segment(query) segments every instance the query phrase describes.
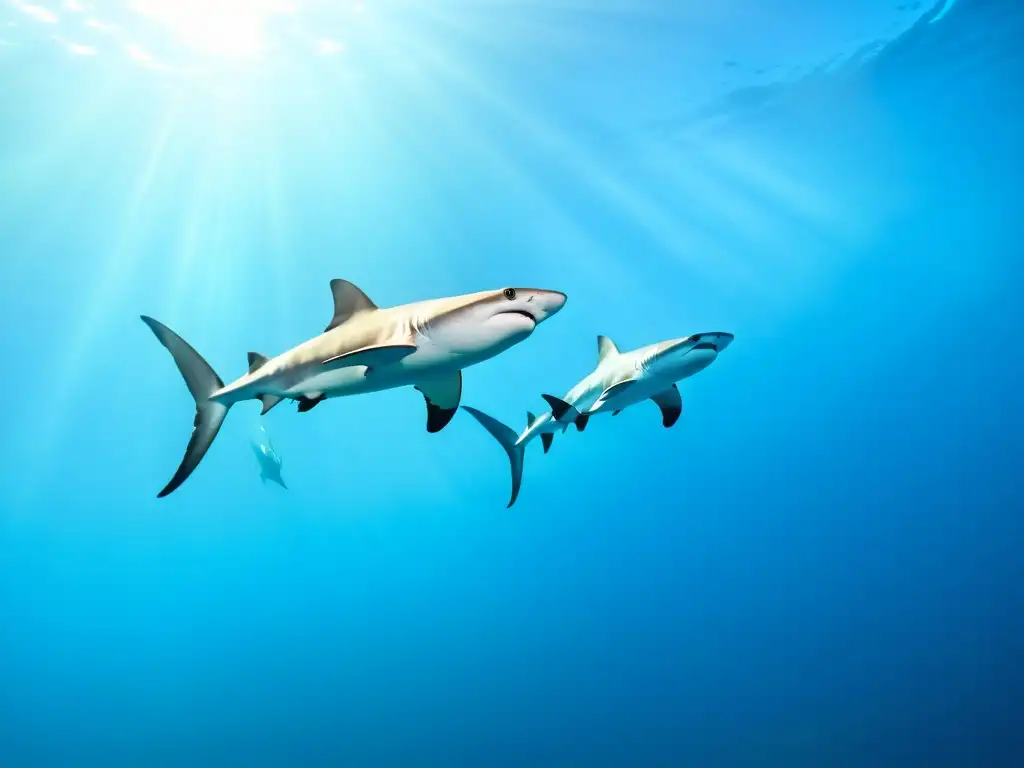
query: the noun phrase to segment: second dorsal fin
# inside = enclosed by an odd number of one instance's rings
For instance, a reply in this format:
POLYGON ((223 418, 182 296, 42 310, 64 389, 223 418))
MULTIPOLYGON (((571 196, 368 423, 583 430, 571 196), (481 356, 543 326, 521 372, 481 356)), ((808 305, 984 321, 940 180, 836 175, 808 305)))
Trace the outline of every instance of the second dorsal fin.
POLYGON ((619 351, 615 343, 609 338, 600 334, 597 338, 598 350, 598 359, 599 363, 603 361, 610 356, 619 354, 619 351))
POLYGON ((334 304, 334 314, 331 321, 326 328, 325 332, 333 329, 350 319, 353 315, 366 311, 372 311, 378 309, 377 305, 360 289, 348 280, 334 279, 330 283, 334 304))

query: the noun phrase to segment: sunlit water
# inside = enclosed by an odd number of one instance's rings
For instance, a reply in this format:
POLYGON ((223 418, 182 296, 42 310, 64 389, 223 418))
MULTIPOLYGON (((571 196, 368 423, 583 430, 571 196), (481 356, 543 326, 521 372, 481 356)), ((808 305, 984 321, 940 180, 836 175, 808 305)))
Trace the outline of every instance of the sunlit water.
POLYGON ((1022 631, 1021 244, 1024 12, 1012 2, 617 2, 228 2, 8 0, 0 9, 0 351, 8 404, 0 437, 0 763, 7 765, 515 765, 1022 766, 1020 718, 1022 631), (155 499, 181 458, 193 419, 192 402, 176 370, 138 315, 154 315, 186 337, 227 381, 245 372, 247 351, 275 354, 321 331, 332 315, 329 280, 348 278, 382 306, 517 284, 566 291, 567 307, 522 344, 464 373, 463 400, 520 430, 545 393, 562 394, 595 366, 599 333, 626 349, 702 331, 731 331, 737 339, 710 368, 682 383, 683 418, 666 430, 652 402, 528 449, 522 495, 507 511, 508 467, 500 447, 466 413, 427 435, 422 397, 410 388, 328 402, 303 415, 285 403, 260 420, 258 402, 236 406, 203 464, 173 496, 155 499), (288 489, 262 482, 249 442, 264 432, 283 459, 288 489))

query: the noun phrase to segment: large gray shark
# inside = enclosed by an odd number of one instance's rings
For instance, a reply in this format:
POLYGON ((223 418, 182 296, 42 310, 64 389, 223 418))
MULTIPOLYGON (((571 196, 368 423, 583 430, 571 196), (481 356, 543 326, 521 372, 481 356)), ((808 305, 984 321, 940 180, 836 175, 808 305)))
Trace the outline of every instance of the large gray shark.
POLYGON ((431 300, 382 309, 351 282, 331 280, 335 314, 323 333, 273 358, 249 352, 249 371, 227 386, 209 365, 184 339, 151 317, 141 316, 160 342, 169 350, 196 404, 195 426, 180 466, 158 497, 166 496, 180 486, 198 466, 216 436, 231 405, 244 400, 260 399, 263 415, 285 398, 298 401, 298 412, 306 412, 327 398, 354 395, 411 385, 421 392, 427 404, 427 431, 438 432, 450 422, 461 401, 462 369, 493 357, 530 336, 538 324, 557 313, 565 304, 566 294, 556 291, 513 287, 431 300))
POLYGON ((555 433, 564 432, 571 423, 582 433, 592 415, 611 413, 615 416, 627 407, 652 399, 661 410, 663 426, 674 426, 682 411, 682 401, 676 382, 694 375, 712 363, 733 340, 732 333, 711 332, 660 342, 628 352, 620 352, 613 341, 605 336, 598 336, 598 363, 595 369, 578 383, 562 398, 542 395, 552 408, 538 417, 528 412, 526 429, 520 434, 483 412, 469 406, 464 406, 498 441, 509 456, 512 475, 512 491, 508 508, 516 501, 521 484, 526 444, 540 436, 545 454, 550 449, 555 433))

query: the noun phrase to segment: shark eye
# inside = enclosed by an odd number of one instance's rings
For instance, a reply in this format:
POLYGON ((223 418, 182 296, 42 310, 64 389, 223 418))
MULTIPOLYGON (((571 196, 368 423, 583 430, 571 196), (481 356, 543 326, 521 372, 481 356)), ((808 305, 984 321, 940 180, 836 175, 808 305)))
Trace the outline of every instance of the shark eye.
POLYGON ((510 301, 516 299, 516 293, 515 289, 511 288, 506 288, 503 292, 504 297, 510 301))

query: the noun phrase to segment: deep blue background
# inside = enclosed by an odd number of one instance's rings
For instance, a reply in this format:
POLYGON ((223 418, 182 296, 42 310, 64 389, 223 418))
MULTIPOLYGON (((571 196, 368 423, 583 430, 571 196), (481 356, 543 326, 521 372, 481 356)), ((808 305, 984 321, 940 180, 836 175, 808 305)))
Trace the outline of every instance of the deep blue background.
MULTIPOLYGON (((99 56, 85 69, 38 49, 2 64, 0 326, 7 415, 0 436, 0 761, 7 765, 520 765, 1011 766, 1024 764, 1024 646, 1021 309, 1024 178, 1024 15, 1018 3, 962 0, 937 24, 931 9, 871 58, 768 87, 751 80, 692 106, 662 82, 643 108, 644 73, 634 73, 637 121, 614 113, 628 86, 595 104, 555 65, 519 72, 530 107, 488 84, 509 51, 458 71, 430 52, 459 50, 459 35, 423 21, 423 39, 443 42, 391 58, 363 39, 376 100, 342 104, 359 89, 338 80, 336 101, 299 87, 320 74, 306 72, 278 91, 217 94, 125 73, 99 56), (304 417, 283 405, 267 418, 291 491, 261 485, 247 444, 259 406, 236 408, 200 470, 171 498, 155 500, 186 443, 192 405, 169 359, 136 316, 151 313, 179 331, 228 379, 240 373, 249 348, 273 354, 319 330, 330 316, 329 278, 348 277, 383 305, 513 284, 557 288, 570 294, 566 310, 519 347, 465 374, 464 400, 520 428, 542 392, 563 392, 594 365, 598 332, 627 348, 704 330, 732 330, 737 340, 708 371, 683 384, 684 418, 665 431, 652 404, 559 438, 547 457, 531 445, 521 501, 506 511, 508 472, 500 448, 464 414, 438 435, 426 435, 420 395, 406 390, 326 404, 304 417)), ((673 27, 640 13, 648 26, 619 32, 664 41, 673 27)))

